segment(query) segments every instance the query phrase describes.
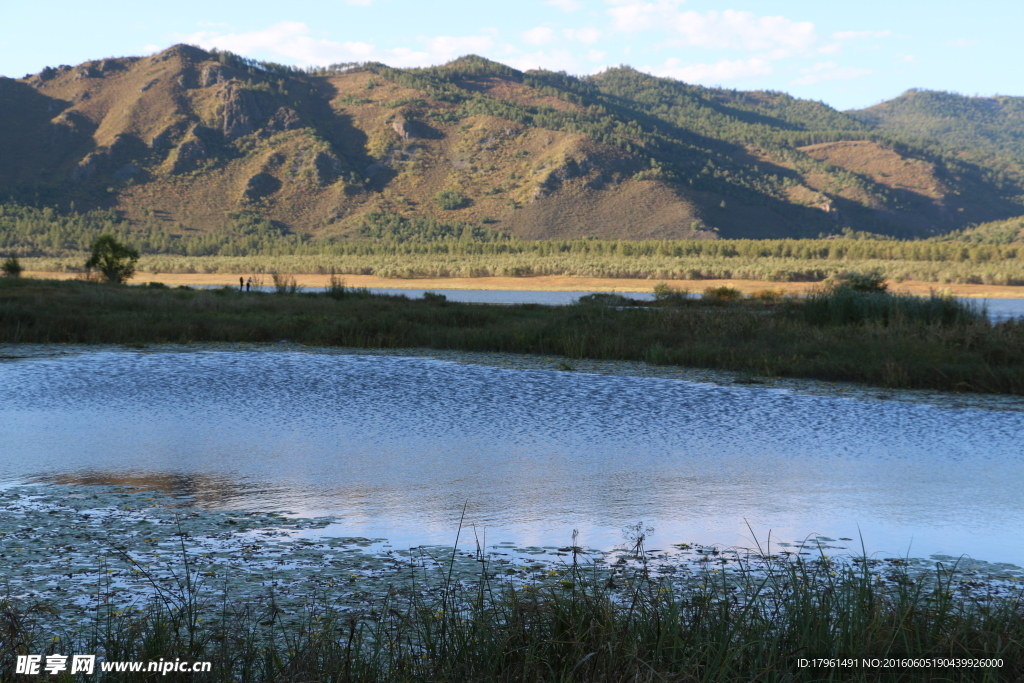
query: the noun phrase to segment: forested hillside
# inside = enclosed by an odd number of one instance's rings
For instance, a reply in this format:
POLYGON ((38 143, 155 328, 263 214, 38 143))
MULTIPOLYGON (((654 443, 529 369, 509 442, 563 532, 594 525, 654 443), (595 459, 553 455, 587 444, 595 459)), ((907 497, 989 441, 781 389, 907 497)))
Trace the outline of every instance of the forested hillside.
MULTIPOLYGON (((301 253, 354 241, 391 242, 425 241, 494 242, 530 239, 688 239, 816 237, 854 231, 904 238, 935 237, 1024 214, 1024 172, 1013 150, 1012 117, 1007 113, 998 146, 950 144, 948 135, 862 112, 845 113, 779 92, 744 92, 698 87, 620 67, 584 78, 543 71, 522 72, 472 55, 439 67, 397 70, 382 64, 346 64, 304 71, 180 45, 150 57, 107 59, 55 68, 21 79, 0 79, 0 248, 33 256, 81 251, 100 231, 113 231, 147 253, 230 256, 257 253, 301 253)), ((968 126, 1003 126, 976 113, 968 126)))
POLYGON ((997 96, 993 97, 970 97, 953 93, 912 89, 893 99, 865 109, 846 112, 852 117, 876 128, 901 134, 941 139, 954 148, 981 149, 1024 162, 1024 97, 997 96))

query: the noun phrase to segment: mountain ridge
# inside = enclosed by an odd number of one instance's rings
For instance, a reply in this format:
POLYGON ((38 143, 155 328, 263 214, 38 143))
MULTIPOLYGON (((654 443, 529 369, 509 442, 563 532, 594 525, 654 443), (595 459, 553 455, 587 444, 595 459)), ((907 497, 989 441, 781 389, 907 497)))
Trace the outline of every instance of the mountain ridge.
POLYGON ((199 233, 266 234, 303 240, 387 239, 380 216, 482 226, 495 233, 527 238, 714 239, 720 237, 813 237, 849 229, 907 238, 929 237, 1024 214, 1024 172, 1014 152, 990 147, 955 148, 908 132, 877 113, 846 112, 777 92, 710 89, 651 76, 622 66, 585 79, 544 70, 524 72, 470 54, 440 67, 398 70, 382 64, 347 64, 306 71, 179 44, 153 56, 106 59, 48 69, 24 79, 1 79, 0 198, 74 211, 107 210, 134 229, 161 234, 166 243, 199 233))

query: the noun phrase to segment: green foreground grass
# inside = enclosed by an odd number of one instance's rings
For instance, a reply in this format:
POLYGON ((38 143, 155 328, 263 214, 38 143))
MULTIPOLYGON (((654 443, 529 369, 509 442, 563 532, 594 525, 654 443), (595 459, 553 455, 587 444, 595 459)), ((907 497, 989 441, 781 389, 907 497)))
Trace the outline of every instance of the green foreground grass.
POLYGON ((523 585, 495 579, 483 557, 478 581, 455 582, 445 567, 410 575, 410 582, 383 595, 368 595, 362 608, 336 610, 328 592, 311 595, 301 613, 285 613, 268 593, 263 600, 205 602, 197 588, 202 578, 184 561, 176 583, 130 609, 101 606, 92 621, 57 634, 40 627, 33 614, 50 609, 42 602, 0 600, 0 681, 14 680, 13 663, 19 654, 96 654, 105 661, 210 661, 211 673, 104 674, 102 680, 454 682, 473 681, 755 681, 789 683, 804 681, 1024 681, 1024 611, 1018 590, 996 591, 963 581, 954 568, 940 568, 925 575, 908 573, 898 560, 885 562, 860 558, 754 556, 745 560, 710 557, 694 583, 649 574, 640 537, 631 566, 602 572, 578 562, 575 550, 555 581, 523 585), (809 664, 824 657, 830 665, 809 664))
POLYGON ((0 279, 0 342, 146 345, 159 343, 291 341, 308 345, 368 348, 425 348, 555 355, 571 359, 638 360, 656 364, 731 370, 758 376, 778 376, 861 382, 882 387, 1016 394, 1024 394, 1024 321, 991 324, 980 312, 951 300, 850 292, 826 293, 804 300, 739 299, 722 296, 694 300, 669 292, 651 306, 633 306, 613 296, 571 306, 453 304, 440 297, 411 300, 401 296, 379 296, 338 286, 328 293, 242 293, 233 289, 201 290, 118 286, 85 282, 0 279))

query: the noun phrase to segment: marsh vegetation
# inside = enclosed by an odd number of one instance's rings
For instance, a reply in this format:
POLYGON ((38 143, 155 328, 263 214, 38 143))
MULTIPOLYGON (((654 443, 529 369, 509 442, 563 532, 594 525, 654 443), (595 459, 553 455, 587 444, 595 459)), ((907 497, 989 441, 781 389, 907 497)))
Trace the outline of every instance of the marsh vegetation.
POLYGON ((426 348, 556 355, 571 359, 639 360, 654 364, 723 369, 758 375, 856 381, 885 387, 1024 394, 1024 322, 990 323, 980 310, 944 297, 920 298, 834 288, 804 300, 784 299, 770 292, 755 298, 735 297, 719 291, 695 301, 670 291, 648 306, 601 299, 566 307, 465 305, 435 298, 411 300, 403 296, 382 296, 337 285, 328 293, 301 293, 282 280, 281 294, 239 292, 235 288, 207 291, 162 287, 124 287, 74 281, 30 281, 9 278, 0 282, 0 342, 126 344, 209 342, 276 342, 284 340, 310 345, 367 348, 426 348))
MULTIPOLYGON (((749 681, 895 681, 899 680, 1010 681, 1024 674, 1024 633, 1019 591, 968 578, 956 562, 915 573, 900 558, 832 557, 821 551, 800 555, 704 550, 692 564, 653 564, 645 547, 644 525, 626 529, 630 541, 615 565, 595 565, 576 544, 563 549, 564 561, 519 579, 506 577, 486 554, 477 552, 477 576, 455 575, 456 549, 428 568, 396 560, 395 583, 385 591, 363 592, 319 581, 299 602, 279 603, 272 588, 259 597, 210 599, 201 573, 181 545, 173 582, 157 585, 154 595, 124 609, 113 592, 99 598, 91 616, 56 634, 39 619, 51 608, 45 600, 0 599, 0 678, 9 679, 16 654, 98 653, 104 661, 212 661, 210 676, 172 673, 165 680, 302 681, 749 681), (934 666, 864 666, 863 660, 939 660, 934 666), (798 661, 836 657, 857 662, 853 667, 808 667, 798 661), (360 599, 340 604, 334 596, 353 591, 360 599), (976 667, 951 665, 956 658, 987 663, 976 667)), ((124 566, 149 573, 124 552, 124 566)), ((124 674, 113 680, 149 680, 145 674, 124 674)))

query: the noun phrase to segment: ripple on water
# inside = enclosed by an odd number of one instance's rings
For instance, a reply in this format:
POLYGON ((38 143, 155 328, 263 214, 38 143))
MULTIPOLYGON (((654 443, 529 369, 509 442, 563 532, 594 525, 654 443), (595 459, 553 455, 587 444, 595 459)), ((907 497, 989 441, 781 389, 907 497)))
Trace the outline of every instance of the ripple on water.
POLYGON ((385 355, 282 347, 274 350, 176 349, 15 349, 25 360, 0 363, 0 417, 5 445, 5 480, 88 484, 121 483, 191 494, 197 506, 210 509, 291 510, 301 514, 331 514, 336 533, 390 539, 403 545, 449 543, 467 501, 467 525, 482 535, 528 545, 564 545, 574 527, 592 547, 609 548, 622 541, 622 526, 643 519, 655 527, 655 539, 730 545, 748 543, 754 535, 793 542, 813 533, 857 539, 858 527, 871 549, 893 554, 966 553, 995 560, 1024 562, 1023 512, 1017 502, 1024 474, 1018 441, 1024 422, 1018 399, 891 392, 817 383, 772 381, 758 386, 734 385, 731 374, 649 367, 643 364, 572 361, 574 372, 557 372, 560 359, 474 354, 385 355))

